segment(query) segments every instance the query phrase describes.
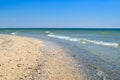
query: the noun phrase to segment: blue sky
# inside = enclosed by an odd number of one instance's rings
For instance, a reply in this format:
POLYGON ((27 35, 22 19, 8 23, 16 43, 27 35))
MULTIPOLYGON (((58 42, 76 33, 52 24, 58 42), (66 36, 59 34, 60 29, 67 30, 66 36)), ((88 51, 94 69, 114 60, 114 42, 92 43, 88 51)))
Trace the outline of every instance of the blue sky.
POLYGON ((41 27, 39 28, 44 27, 42 28, 49 27, 55 27, 59 28, 60 27, 65 27, 69 28, 73 27, 86 28, 90 28, 94 27, 99 28, 120 28, 120 0, 0 0, 0 28, 8 28, 13 27, 11 28, 18 27, 27 27, 41 27))

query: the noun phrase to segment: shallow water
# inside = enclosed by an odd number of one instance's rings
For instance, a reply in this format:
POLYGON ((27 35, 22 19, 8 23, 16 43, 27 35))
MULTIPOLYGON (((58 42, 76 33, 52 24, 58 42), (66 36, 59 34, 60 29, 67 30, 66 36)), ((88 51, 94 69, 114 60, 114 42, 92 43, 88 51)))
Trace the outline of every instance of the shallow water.
POLYGON ((119 61, 120 55, 120 30, 118 29, 114 30, 96 29, 13 29, 15 30, 11 29, 3 29, 5 30, 0 30, 0 34, 18 35, 23 36, 27 36, 36 38, 48 41, 57 43, 66 48, 64 49, 67 49, 67 47, 70 51, 70 55, 74 57, 79 63, 81 65, 82 65, 85 72, 88 76, 89 79, 87 80, 120 80, 120 76, 119 78, 120 72, 120 59, 119 61))

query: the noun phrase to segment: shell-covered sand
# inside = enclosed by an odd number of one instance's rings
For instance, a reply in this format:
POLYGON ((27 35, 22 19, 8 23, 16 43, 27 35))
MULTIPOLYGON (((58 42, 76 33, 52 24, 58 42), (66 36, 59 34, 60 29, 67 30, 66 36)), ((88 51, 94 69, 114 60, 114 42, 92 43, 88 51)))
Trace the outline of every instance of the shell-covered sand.
POLYGON ((56 47, 49 47, 41 41, 36 39, 24 37, 16 36, 4 35, 0 35, 0 80, 85 80, 85 78, 84 74, 80 73, 73 60, 65 54, 64 50, 60 49, 61 48, 54 46, 56 47))

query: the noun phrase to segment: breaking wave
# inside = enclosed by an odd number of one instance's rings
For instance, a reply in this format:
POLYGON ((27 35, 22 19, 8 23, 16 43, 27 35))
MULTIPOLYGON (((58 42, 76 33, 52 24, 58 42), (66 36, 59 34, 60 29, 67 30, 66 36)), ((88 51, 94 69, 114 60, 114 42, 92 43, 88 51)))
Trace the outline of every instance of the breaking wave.
POLYGON ((11 35, 17 35, 17 32, 12 32, 11 35))
POLYGON ((85 44, 89 43, 98 45, 107 46, 116 47, 120 47, 120 44, 119 43, 107 42, 94 40, 91 40, 83 38, 74 38, 67 36, 56 35, 52 33, 48 34, 47 36, 59 39, 67 40, 77 42, 82 42, 80 43, 85 44))

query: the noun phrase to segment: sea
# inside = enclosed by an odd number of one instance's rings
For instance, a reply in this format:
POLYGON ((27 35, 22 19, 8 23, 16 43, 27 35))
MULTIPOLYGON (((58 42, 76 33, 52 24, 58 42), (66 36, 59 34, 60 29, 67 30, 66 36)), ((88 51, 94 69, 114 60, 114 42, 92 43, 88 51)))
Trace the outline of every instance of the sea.
POLYGON ((45 42, 49 42, 58 44, 64 47, 65 50, 69 50, 68 54, 69 54, 77 60, 78 65, 81 65, 81 67, 84 72, 87 76, 87 80, 120 80, 120 29, 111 29, 99 28, 101 29, 95 28, 0 28, 0 34, 4 34, 16 36, 25 36, 39 39, 44 41, 45 42))

